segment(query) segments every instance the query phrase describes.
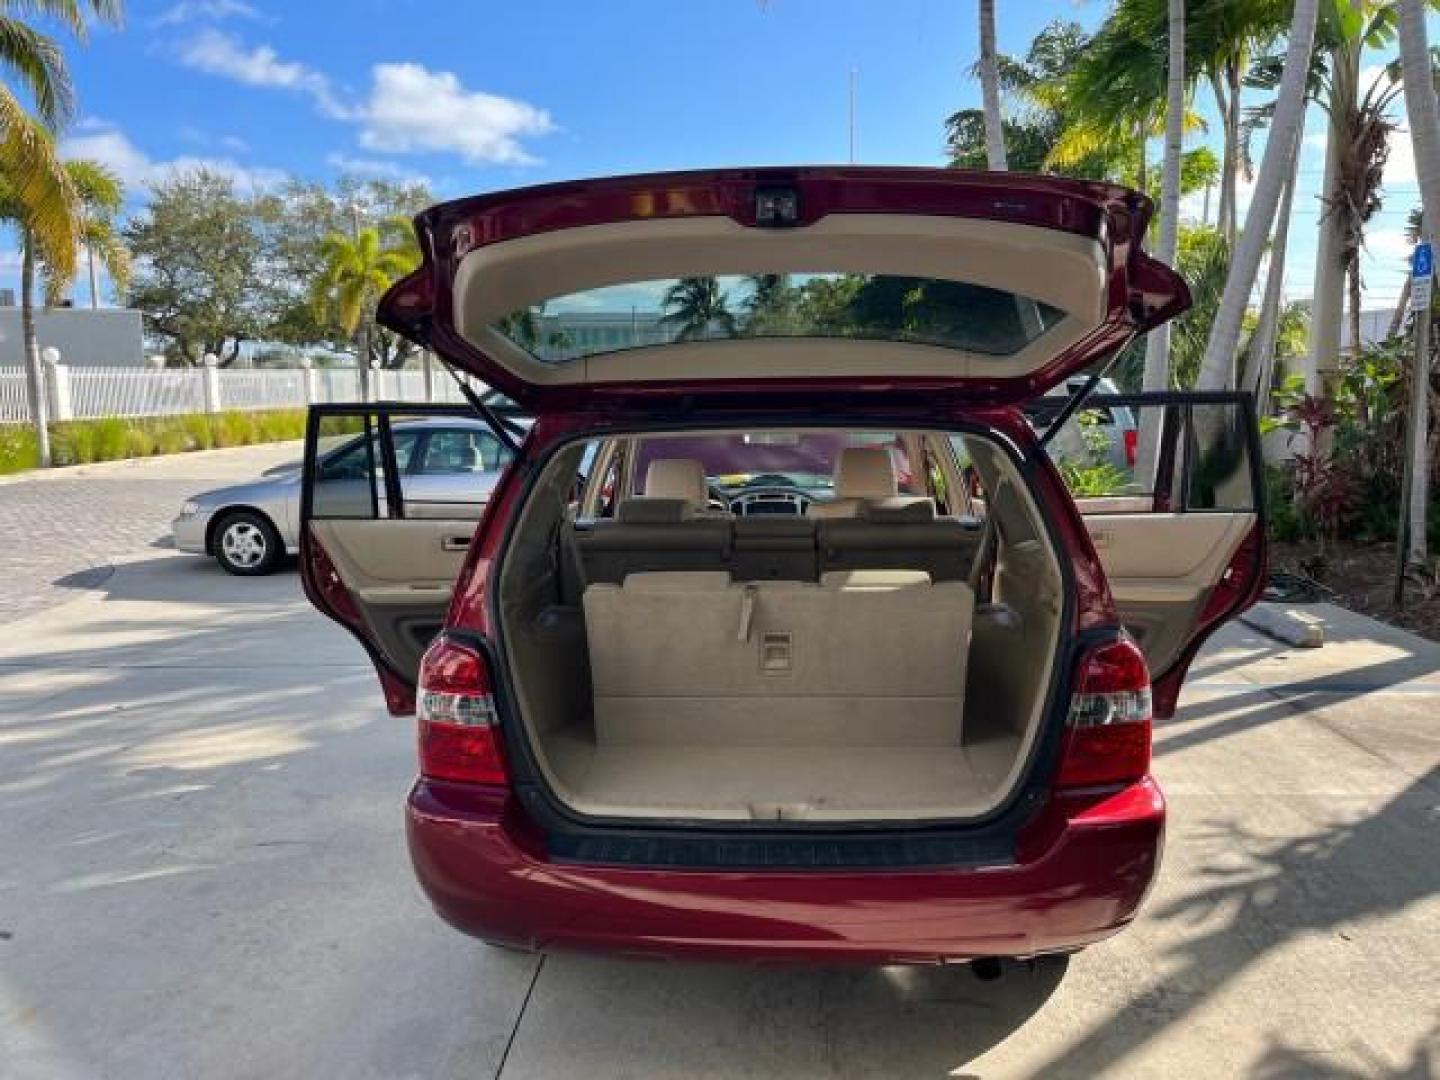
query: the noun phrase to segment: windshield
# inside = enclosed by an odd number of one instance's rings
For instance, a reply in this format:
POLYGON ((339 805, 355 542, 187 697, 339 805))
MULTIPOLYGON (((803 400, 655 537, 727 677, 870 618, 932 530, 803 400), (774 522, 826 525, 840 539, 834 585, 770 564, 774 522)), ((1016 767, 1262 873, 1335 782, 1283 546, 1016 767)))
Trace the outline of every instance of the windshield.
POLYGON ((1012 356, 1062 320, 1064 312, 1028 298, 980 285, 921 277, 849 273, 812 273, 683 277, 613 285, 560 296, 499 319, 495 328, 546 364, 564 365, 589 355, 687 341, 783 337, 860 338, 937 346, 995 356, 1012 356))
POLYGON ((913 481, 909 465, 897 434, 887 433, 824 432, 756 432, 653 438, 641 440, 637 453, 636 469, 637 485, 642 486, 651 461, 663 458, 686 458, 700 461, 710 484, 731 492, 747 487, 794 486, 825 498, 833 489, 834 468, 842 449, 852 446, 886 446, 890 451, 900 492, 912 495, 913 481))

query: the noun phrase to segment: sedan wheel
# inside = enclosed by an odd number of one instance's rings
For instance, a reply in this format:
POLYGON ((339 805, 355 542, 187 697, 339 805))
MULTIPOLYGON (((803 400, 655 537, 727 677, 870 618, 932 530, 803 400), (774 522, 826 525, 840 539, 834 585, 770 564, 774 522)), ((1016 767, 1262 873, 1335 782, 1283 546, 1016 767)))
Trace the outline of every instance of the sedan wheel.
POLYGON ((218 562, 227 572, 240 576, 258 576, 271 573, 283 555, 283 545, 273 525, 261 515, 246 511, 227 516, 220 524, 215 534, 214 551, 218 562))

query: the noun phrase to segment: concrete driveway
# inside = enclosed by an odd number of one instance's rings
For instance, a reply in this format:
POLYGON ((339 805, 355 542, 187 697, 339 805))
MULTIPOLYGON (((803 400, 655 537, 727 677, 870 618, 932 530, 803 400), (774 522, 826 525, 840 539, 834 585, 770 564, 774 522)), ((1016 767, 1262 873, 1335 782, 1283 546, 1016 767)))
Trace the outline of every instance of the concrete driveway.
POLYGON ((1178 718, 1158 733, 1157 770, 1171 800, 1172 821, 1162 879, 1135 927, 1080 956, 981 983, 966 969, 780 971, 507 954, 458 936, 433 918, 411 877, 402 842, 400 804, 413 770, 410 724, 388 718, 361 650, 306 606, 293 573, 259 581, 227 578, 211 562, 162 552, 143 537, 109 557, 117 569, 93 589, 65 589, 69 602, 8 622, 0 634, 0 1077, 46 1077, 880 1077, 1233 1076, 1431 1077, 1440 1062, 1440 647, 1331 611, 1330 646, 1300 654, 1233 627, 1205 653, 1178 718))

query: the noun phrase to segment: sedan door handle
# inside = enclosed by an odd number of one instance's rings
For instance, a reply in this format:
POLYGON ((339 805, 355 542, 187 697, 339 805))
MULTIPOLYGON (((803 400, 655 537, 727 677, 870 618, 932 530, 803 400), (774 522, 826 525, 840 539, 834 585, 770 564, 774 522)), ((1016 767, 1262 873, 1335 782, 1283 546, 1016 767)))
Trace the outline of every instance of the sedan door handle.
POLYGON ((446 536, 441 538, 440 543, 442 550, 456 552, 467 551, 470 545, 472 537, 467 535, 459 536, 446 536))

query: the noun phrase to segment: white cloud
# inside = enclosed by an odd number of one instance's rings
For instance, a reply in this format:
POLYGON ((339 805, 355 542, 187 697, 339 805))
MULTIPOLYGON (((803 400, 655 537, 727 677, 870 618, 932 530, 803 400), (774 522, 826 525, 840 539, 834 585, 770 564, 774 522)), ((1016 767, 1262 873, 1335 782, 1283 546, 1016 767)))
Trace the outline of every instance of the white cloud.
POLYGON ((133 143, 118 126, 95 120, 84 132, 67 137, 59 144, 61 156, 68 159, 81 158, 98 161, 110 167, 128 187, 132 196, 142 194, 143 188, 160 181, 176 172, 204 169, 230 177, 241 192, 266 191, 280 185, 288 176, 283 170, 243 165, 230 158, 187 155, 159 161, 153 159, 133 143))
POLYGON ((367 149, 388 153, 455 153, 471 164, 528 165, 538 161, 522 142, 557 130, 547 111, 523 101, 465 87, 452 72, 432 71, 415 62, 378 63, 372 67, 369 95, 362 101, 344 101, 324 74, 298 61, 284 59, 269 45, 246 46, 233 36, 208 27, 181 46, 178 56, 182 65, 250 86, 281 89, 309 95, 324 116, 360 124, 359 143, 367 149))
POLYGON ((282 60, 272 47, 263 44, 248 49, 232 36, 208 27, 180 47, 179 59, 183 65, 206 73, 221 76, 246 85, 291 90, 309 95, 325 115, 341 118, 347 113, 333 93, 328 78, 300 62, 282 60))
POLYGON ((178 25, 196 21, 220 21, 230 18, 260 20, 263 16, 254 6, 241 0, 181 0, 150 21, 152 26, 178 25))
POLYGON ((454 152, 472 164, 532 165, 537 159, 521 144, 521 138, 544 135, 556 129, 547 111, 518 100, 465 88, 452 72, 433 72, 416 63, 382 63, 372 68, 372 86, 368 101, 359 111, 362 145, 374 150, 398 153, 454 152))
POLYGON ((341 172, 407 184, 422 184, 428 187, 433 186, 430 178, 423 173, 405 168, 397 163, 375 158, 358 157, 337 152, 327 155, 326 163, 341 172))

